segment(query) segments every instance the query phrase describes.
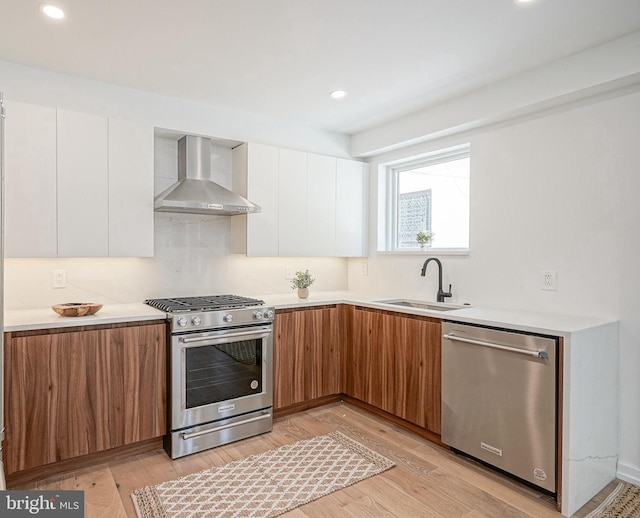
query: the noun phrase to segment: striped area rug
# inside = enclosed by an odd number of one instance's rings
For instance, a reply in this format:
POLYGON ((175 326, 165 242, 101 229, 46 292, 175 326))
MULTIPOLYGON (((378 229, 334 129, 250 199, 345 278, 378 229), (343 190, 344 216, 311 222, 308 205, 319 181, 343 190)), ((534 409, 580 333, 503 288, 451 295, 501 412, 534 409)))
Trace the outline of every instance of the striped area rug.
POLYGON ((588 514, 586 518, 636 518, 640 517, 640 486, 627 483, 620 483, 604 501, 595 510, 588 514))
POLYGON ((335 432, 301 441, 236 461, 156 485, 138 489, 131 495, 139 518, 274 517, 333 492, 380 473, 394 466, 393 462, 339 432, 335 432))

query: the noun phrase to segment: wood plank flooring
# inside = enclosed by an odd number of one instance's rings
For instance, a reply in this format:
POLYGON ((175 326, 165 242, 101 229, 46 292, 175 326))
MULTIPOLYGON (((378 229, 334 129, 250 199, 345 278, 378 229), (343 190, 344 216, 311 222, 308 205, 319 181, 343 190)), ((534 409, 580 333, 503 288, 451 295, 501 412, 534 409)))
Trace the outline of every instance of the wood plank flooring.
POLYGON ((397 466, 385 472, 284 514, 284 518, 374 517, 559 518, 552 499, 468 460, 458 456, 377 417, 345 403, 337 403, 277 419, 272 432, 173 461, 161 450, 46 479, 23 489, 76 489, 85 491, 85 518, 136 518, 130 495, 137 488, 158 483, 210 467, 217 466, 293 442, 337 430, 357 440, 393 460, 397 466))

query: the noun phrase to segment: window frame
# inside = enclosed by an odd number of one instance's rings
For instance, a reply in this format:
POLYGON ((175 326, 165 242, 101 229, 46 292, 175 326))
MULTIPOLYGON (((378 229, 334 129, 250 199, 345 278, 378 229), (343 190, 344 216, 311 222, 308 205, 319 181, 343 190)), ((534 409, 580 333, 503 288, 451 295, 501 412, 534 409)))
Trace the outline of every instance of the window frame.
MULTIPOLYGON (((385 221, 384 250, 378 250, 379 253, 400 254, 424 254, 427 250, 397 248, 398 236, 398 175, 403 172, 418 168, 431 166, 447 162, 471 157, 471 147, 469 143, 439 150, 428 154, 399 161, 386 165, 385 178, 386 201, 385 206, 385 221)), ((465 255, 469 253, 470 243, 468 247, 450 248, 439 248, 429 247, 428 252, 450 255, 465 255)))

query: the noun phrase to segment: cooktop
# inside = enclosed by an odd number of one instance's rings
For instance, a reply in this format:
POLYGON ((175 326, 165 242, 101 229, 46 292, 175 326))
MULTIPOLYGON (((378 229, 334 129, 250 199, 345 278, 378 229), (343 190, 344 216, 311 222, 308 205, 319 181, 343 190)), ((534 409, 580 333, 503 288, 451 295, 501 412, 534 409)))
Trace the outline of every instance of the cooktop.
POLYGON ((169 313, 174 313, 196 311, 212 311, 246 307, 260 305, 264 305, 264 301, 257 299, 228 294, 226 295, 200 296, 192 297, 182 297, 158 299, 149 299, 145 301, 146 304, 169 313))

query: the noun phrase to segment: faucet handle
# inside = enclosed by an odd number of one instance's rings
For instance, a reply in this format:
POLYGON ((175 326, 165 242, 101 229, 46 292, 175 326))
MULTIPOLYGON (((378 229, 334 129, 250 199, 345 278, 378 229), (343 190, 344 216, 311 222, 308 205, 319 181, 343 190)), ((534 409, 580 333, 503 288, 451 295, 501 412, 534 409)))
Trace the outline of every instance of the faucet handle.
POLYGON ((442 296, 447 298, 452 297, 452 286, 453 285, 449 284, 449 288, 448 292, 443 293, 442 296))

